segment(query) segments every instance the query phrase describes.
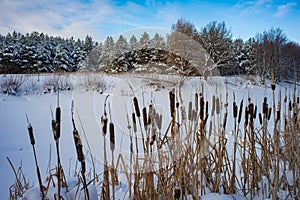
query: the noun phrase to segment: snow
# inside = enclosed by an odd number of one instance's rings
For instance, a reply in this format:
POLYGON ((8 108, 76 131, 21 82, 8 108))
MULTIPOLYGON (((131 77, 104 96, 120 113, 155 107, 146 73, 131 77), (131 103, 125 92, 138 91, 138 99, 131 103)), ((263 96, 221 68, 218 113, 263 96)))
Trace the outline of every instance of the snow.
MULTIPOLYGON (((127 133, 127 125, 126 112, 132 113, 132 98, 134 94, 140 101, 140 108, 149 103, 151 98, 159 113, 169 117, 168 92, 179 84, 182 77, 178 76, 162 75, 140 75, 119 75, 102 77, 106 83, 106 87, 102 94, 97 91, 87 91, 83 89, 82 85, 85 75, 66 76, 73 86, 73 91, 61 91, 59 104, 62 109, 62 121, 60 147, 62 165, 67 176, 67 181, 70 188, 75 187, 78 180, 72 176, 75 172, 76 154, 72 136, 71 109, 71 101, 75 102, 75 115, 77 127, 80 133, 86 155, 87 165, 91 166, 90 154, 95 155, 96 170, 103 171, 103 140, 100 119, 103 113, 104 100, 108 94, 112 118, 115 123, 117 135, 116 140, 116 156, 121 152, 125 158, 125 162, 129 162, 129 137, 127 133)), ((46 75, 39 77, 40 81, 36 83, 37 77, 33 76, 25 83, 16 96, 7 95, 0 93, 0 125, 1 129, 0 140, 0 165, 1 173, 6 175, 0 178, 0 196, 4 199, 8 199, 10 186, 14 184, 15 177, 12 170, 7 161, 7 157, 11 160, 15 168, 21 166, 24 174, 29 183, 30 188, 22 199, 40 199, 32 147, 27 132, 27 123, 25 115, 26 113, 32 126, 36 142, 37 158, 44 183, 49 175, 49 169, 53 169, 56 165, 56 152, 51 125, 51 115, 50 108, 55 111, 57 100, 57 94, 54 89, 49 93, 43 94, 43 83, 50 77, 46 75), (32 92, 27 88, 35 85, 32 92)), ((249 94, 254 102, 261 103, 264 96, 272 97, 270 88, 259 85, 256 81, 256 77, 247 80, 243 77, 235 77, 211 77, 206 81, 199 77, 187 78, 182 87, 182 96, 185 103, 193 99, 194 92, 201 92, 203 86, 206 99, 210 99, 217 92, 225 103, 225 92, 228 91, 230 103, 232 99, 234 91, 237 102, 246 101, 249 94)), ((116 188, 116 197, 122 199, 128 195, 128 187, 125 174, 119 173, 120 184, 116 188)), ((237 195, 229 195, 210 193, 200 197, 203 199, 227 200, 236 199, 241 200, 247 198, 237 195)), ((92 199, 98 199, 97 194, 102 190, 91 184, 89 188, 92 199)), ((289 95, 292 87, 287 84, 280 84, 277 89, 283 91, 287 87, 289 95)), ((166 130, 170 118, 164 118, 162 130, 166 130)), ((290 186, 293 182, 291 172, 287 171, 288 182, 290 186)), ((64 194, 64 198, 70 198, 74 193, 74 189, 64 194)), ((56 191, 52 188, 48 193, 52 198, 56 191)), ((232 123, 227 123, 227 130, 232 130, 232 123)), ((228 141, 235 140, 228 134, 228 141)), ((232 109, 230 104, 228 109, 232 109)))

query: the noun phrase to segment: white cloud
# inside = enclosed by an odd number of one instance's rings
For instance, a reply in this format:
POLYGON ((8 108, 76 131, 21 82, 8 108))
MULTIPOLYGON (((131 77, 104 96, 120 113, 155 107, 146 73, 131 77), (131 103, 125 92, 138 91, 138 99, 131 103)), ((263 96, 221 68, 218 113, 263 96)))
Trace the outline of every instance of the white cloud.
POLYGON ((71 37, 71 36, 83 38, 87 35, 96 36, 96 32, 92 30, 95 23, 100 23, 105 20, 108 15, 112 15, 115 11, 113 7, 107 2, 103 1, 79 1, 57 0, 50 1, 44 0, 1 0, 0 14, 0 33, 5 34, 14 30, 24 33, 35 31, 42 32, 53 35, 59 35, 65 37, 71 37))
POLYGON ((283 16, 289 12, 291 8, 297 5, 295 2, 291 2, 283 5, 281 5, 277 7, 277 11, 275 15, 275 16, 279 17, 283 16))
POLYGON ((272 0, 256 0, 252 1, 240 1, 233 7, 235 8, 243 12, 243 13, 250 14, 256 14, 261 12, 267 8, 271 6, 272 0))

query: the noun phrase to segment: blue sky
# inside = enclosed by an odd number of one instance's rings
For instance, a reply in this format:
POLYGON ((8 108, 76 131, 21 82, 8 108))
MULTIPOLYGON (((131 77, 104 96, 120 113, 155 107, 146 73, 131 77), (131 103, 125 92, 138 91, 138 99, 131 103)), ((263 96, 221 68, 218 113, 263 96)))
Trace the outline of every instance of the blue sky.
POLYGON ((144 28, 157 28, 158 32, 163 32, 170 29, 172 24, 181 18, 191 21, 195 25, 198 30, 212 21, 225 22, 227 27, 231 30, 233 38, 241 38, 245 40, 253 36, 257 33, 274 28, 280 27, 290 40, 300 43, 300 4, 299 0, 251 0, 247 1, 233 0, 222 1, 196 0, 189 1, 185 0, 177 1, 170 1, 152 0, 140 1, 134 0, 130 1, 86 0, 0 0, 0 33, 4 35, 15 30, 24 33, 35 31, 43 32, 52 35, 59 35, 65 37, 83 38, 87 35, 92 36, 96 41, 101 41, 109 35, 116 35, 125 32, 137 29, 141 30, 144 28))

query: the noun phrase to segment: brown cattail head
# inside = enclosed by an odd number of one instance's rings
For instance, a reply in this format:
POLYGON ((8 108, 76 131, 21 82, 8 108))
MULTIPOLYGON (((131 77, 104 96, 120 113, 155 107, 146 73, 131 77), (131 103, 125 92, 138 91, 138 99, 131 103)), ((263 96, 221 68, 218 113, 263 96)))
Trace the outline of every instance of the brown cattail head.
POLYGON ((245 107, 245 125, 247 126, 248 125, 248 121, 249 117, 248 107, 245 107))
POLYGON ((109 124, 110 138, 110 147, 113 152, 115 149, 115 136, 114 129, 114 125, 111 121, 109 124))
POLYGON ((73 132, 74 143, 76 148, 77 156, 78 161, 83 162, 84 160, 84 155, 83 153, 81 140, 78 132, 77 129, 74 129, 73 132))
POLYGON ((108 120, 106 114, 106 112, 101 118, 102 128, 102 132, 104 136, 106 135, 107 131, 107 126, 108 120))
POLYGON ((203 120, 204 118, 204 109, 205 111, 204 103, 204 99, 202 95, 200 98, 200 119, 203 120))
POLYGON ((170 108, 171 117, 174 118, 175 118, 175 95, 173 91, 170 91, 169 94, 170 108))
POLYGON ((237 116, 237 106, 235 100, 233 103, 233 116, 236 120, 237 116))
POLYGON ((218 96, 215 101, 217 102, 215 102, 216 106, 216 114, 219 115, 220 113, 220 101, 218 96))
POLYGON ((199 110, 198 101, 198 95, 199 94, 195 93, 195 108, 197 112, 199 110))
POLYGON ((174 190, 174 198, 175 200, 180 199, 181 193, 181 189, 178 187, 177 186, 174 190))
POLYGON ((53 135, 54 135, 54 140, 56 141, 57 140, 56 135, 56 122, 53 118, 51 122, 51 123, 53 135))
POLYGON ((208 116, 208 108, 209 110, 208 105, 208 101, 206 101, 206 116, 208 116))
POLYGON ((136 117, 134 111, 132 114, 133 128, 133 129, 136 134, 137 130, 136 117))
POLYGON ((152 120, 152 119, 155 115, 156 112, 154 108, 153 107, 152 101, 149 105, 149 110, 147 123, 149 124, 147 125, 151 124, 152 120))
POLYGON ((227 118, 228 113, 226 112, 225 112, 223 124, 223 130, 227 129, 226 128, 227 118))
POLYGON ((213 117, 215 110, 215 95, 213 95, 212 100, 212 109, 211 113, 213 117))
POLYGON ((35 145, 35 141, 33 133, 33 129, 30 123, 28 125, 28 131, 30 139, 31 145, 35 145))
POLYGON ((240 103, 239 111, 238 122, 239 124, 241 121, 241 120, 243 109, 243 99, 240 103))
POLYGON ((291 111, 292 111, 292 104, 291 100, 289 101, 288 110, 291 111))
POLYGON ((253 118, 256 119, 257 111, 257 105, 255 105, 254 109, 253 118))
POLYGON ((141 117, 140 112, 137 98, 135 97, 134 96, 133 101, 136 114, 136 115, 139 119, 140 115, 141 117))
POLYGON ((192 117, 192 101, 189 102, 188 113, 188 120, 191 121, 192 117))
POLYGON ((299 104, 300 100, 299 96, 298 98, 297 96, 297 104, 299 104))
POLYGON ((264 100, 262 108, 263 114, 266 115, 268 114, 268 110, 267 97, 264 97, 264 100))
POLYGON ((143 121, 144 126, 145 130, 148 124, 147 119, 147 111, 145 106, 142 110, 143 120, 143 121))
POLYGON ((61 109, 62 108, 58 107, 56 109, 56 126, 55 137, 57 141, 60 137, 61 121, 61 109))
POLYGON ((281 113, 279 108, 277 111, 277 116, 276 121, 279 121, 280 119, 280 117, 281 113))
POLYGON ((267 119, 270 120, 271 115, 272 111, 271 113, 272 109, 271 106, 268 110, 268 114, 267 117, 268 115, 267 119))
POLYGON ((275 84, 271 84, 271 88, 274 92, 275 88, 275 84))
POLYGON ((259 113, 259 122, 262 126, 262 115, 263 114, 259 113))

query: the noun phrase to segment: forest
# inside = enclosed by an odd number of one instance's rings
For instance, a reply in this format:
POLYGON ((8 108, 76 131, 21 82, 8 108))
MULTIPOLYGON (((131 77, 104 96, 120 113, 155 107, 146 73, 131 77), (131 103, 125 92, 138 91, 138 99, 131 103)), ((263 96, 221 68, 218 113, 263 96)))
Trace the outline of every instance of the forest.
POLYGON ((294 68, 296 68, 299 75, 300 67, 300 47, 298 43, 289 40, 282 29, 273 27, 260 33, 259 33, 245 41, 239 38, 233 38, 231 31, 224 22, 213 21, 198 30, 192 22, 184 19, 179 19, 176 23, 171 26, 171 33, 165 36, 158 33, 151 38, 149 34, 145 32, 140 36, 133 35, 128 39, 121 35, 116 39, 109 35, 103 42, 95 42, 89 35, 84 40, 71 38, 64 38, 57 36, 50 36, 44 33, 35 32, 23 34, 15 31, 6 35, 0 35, 0 73, 4 74, 21 73, 50 73, 54 72, 103 71, 109 73, 113 73, 127 71, 139 66, 150 67, 149 63, 163 63, 165 67, 170 68, 176 65, 178 70, 182 67, 188 66, 202 68, 198 73, 184 73, 184 75, 203 75, 203 68, 216 68, 221 76, 245 74, 260 75, 262 83, 274 73, 276 82, 293 78, 294 68), (196 63, 192 60, 200 56, 205 57, 206 63, 196 63), (116 68, 119 64, 127 66, 116 70, 111 70, 116 68), (182 43, 182 34, 185 39, 185 44, 182 43), (162 61, 156 58, 163 55, 162 61), (194 48, 196 44, 201 47, 194 48), (207 63, 208 59, 213 65, 207 63), (194 45, 184 45, 190 43, 194 45), (177 36, 181 33, 181 37, 177 36), (180 59, 176 57, 184 57, 180 59))

